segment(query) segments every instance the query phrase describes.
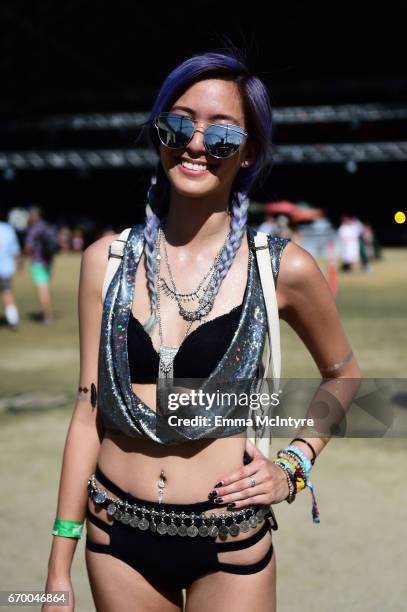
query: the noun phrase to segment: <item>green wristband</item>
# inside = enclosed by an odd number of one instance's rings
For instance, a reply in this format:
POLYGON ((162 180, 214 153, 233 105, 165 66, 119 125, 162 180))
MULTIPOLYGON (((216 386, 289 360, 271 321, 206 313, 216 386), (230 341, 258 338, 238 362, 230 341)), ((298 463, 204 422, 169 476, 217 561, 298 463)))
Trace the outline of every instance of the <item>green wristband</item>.
POLYGON ((83 527, 83 523, 76 521, 68 521, 60 519, 56 519, 53 526, 52 535, 54 535, 71 538, 75 538, 80 539, 82 533, 83 527))

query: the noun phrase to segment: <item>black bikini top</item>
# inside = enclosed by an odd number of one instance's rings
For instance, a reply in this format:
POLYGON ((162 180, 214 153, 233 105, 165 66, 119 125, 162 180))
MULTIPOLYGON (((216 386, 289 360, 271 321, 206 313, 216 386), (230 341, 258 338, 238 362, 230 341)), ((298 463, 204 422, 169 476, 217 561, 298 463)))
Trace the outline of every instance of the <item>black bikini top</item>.
MULTIPOLYGON (((231 342, 240 319, 243 303, 226 313, 203 323, 185 337, 174 359, 174 378, 208 378, 224 355, 231 342)), ((159 356, 152 344, 151 338, 144 329, 140 321, 131 312, 127 330, 127 344, 130 374, 132 383, 155 383, 158 376, 159 362, 159 356)))

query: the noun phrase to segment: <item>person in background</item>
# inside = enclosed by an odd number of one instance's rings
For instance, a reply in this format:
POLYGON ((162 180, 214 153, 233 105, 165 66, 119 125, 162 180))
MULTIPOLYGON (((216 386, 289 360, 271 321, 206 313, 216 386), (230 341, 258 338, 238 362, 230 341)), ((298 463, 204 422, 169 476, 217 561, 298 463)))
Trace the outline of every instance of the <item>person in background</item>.
POLYGON ((71 251, 72 247, 72 231, 69 226, 64 226, 59 229, 58 236, 59 252, 63 252, 67 253, 71 251))
POLYGON ((258 228, 258 231, 267 233, 273 236, 278 235, 278 231, 279 229, 274 216, 271 212, 267 210, 267 207, 265 207, 264 212, 264 219, 258 228))
POLYGON ((347 215, 343 215, 341 218, 341 224, 338 230, 338 234, 341 258, 342 260, 342 271, 349 271, 353 270, 354 266, 360 259, 359 246, 359 237, 362 231, 362 225, 356 217, 347 215))
POLYGON ((53 319, 53 314, 50 289, 50 283, 51 271, 54 257, 58 250, 58 235, 56 229, 48 223, 42 217, 42 211, 38 206, 34 206, 29 209, 28 228, 25 239, 24 254, 31 258, 31 271, 33 282, 37 289, 38 298, 40 303, 44 323, 50 323, 53 319))
POLYGON ((82 229, 79 228, 75 228, 72 233, 72 250, 75 252, 82 252, 84 248, 84 237, 82 229))
POLYGON ((19 314, 14 295, 11 287, 12 279, 16 269, 16 260, 20 253, 20 248, 16 232, 12 226, 6 221, 0 209, 0 292, 2 300, 4 304, 6 321, 11 329, 17 330, 19 323, 19 314))
POLYGON ((373 229, 368 219, 362 219, 362 231, 359 238, 360 253, 360 257, 363 270, 367 272, 371 272, 373 268, 372 267, 372 263, 374 259, 374 238, 375 238, 373 229))

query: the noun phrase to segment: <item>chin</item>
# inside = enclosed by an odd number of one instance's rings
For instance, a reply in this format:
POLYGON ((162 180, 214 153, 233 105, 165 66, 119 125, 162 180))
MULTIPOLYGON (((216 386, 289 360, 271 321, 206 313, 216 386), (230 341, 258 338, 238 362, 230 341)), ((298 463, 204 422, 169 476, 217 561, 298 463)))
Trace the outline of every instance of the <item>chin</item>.
POLYGON ((219 184, 212 181, 200 181, 195 178, 191 180, 172 176, 171 184, 175 191, 182 196, 194 198, 205 197, 212 194, 219 188, 219 184))

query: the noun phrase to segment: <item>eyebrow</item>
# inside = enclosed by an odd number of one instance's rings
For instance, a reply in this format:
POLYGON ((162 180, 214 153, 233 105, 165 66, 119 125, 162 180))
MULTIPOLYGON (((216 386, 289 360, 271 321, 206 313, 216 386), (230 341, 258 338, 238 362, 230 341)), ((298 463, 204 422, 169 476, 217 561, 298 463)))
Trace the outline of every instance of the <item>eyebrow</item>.
MULTIPOLYGON (((211 121, 216 120, 228 120, 233 122, 234 124, 239 125, 239 124, 238 120, 234 117, 230 115, 220 113, 218 114, 212 115, 210 118, 211 121)), ((195 116, 195 111, 192 109, 188 107, 176 105, 176 106, 172 107, 172 111, 177 110, 181 110, 186 112, 194 116, 195 116)))

